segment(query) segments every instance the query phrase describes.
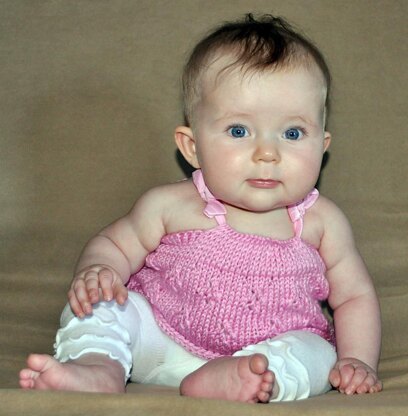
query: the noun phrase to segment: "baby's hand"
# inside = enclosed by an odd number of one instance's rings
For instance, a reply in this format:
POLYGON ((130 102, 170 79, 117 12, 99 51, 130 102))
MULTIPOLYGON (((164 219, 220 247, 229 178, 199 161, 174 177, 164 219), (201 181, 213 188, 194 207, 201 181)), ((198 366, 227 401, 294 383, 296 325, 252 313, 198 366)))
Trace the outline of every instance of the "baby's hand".
POLYGON ((119 275, 112 269, 104 265, 93 265, 82 270, 75 276, 71 284, 71 287, 68 293, 69 303, 74 314, 81 318, 92 313, 92 305, 102 300, 109 301, 115 299, 118 303, 122 305, 126 302, 128 294, 127 289, 124 285, 119 275))
POLYGON ((353 358, 346 358, 338 361, 335 366, 331 371, 329 376, 329 380, 333 387, 337 389, 342 393, 349 395, 356 394, 371 393, 375 393, 382 390, 382 383, 378 378, 377 372, 360 360, 353 358))

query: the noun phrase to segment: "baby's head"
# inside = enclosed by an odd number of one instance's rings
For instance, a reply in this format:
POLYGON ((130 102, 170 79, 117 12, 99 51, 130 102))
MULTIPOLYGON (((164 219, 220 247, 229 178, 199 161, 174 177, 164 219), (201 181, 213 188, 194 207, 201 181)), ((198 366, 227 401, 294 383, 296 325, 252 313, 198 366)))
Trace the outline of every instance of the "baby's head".
POLYGON ((194 110, 201 97, 201 89, 204 76, 213 63, 221 58, 226 63, 219 73, 237 69, 241 70, 243 74, 260 73, 267 71, 276 71, 302 67, 310 68, 315 67, 320 71, 326 86, 326 95, 325 108, 327 113, 329 102, 329 95, 331 79, 328 67, 323 56, 313 43, 297 32, 282 18, 276 18, 270 15, 265 15, 256 21, 250 13, 244 20, 224 24, 199 42, 194 49, 184 69, 183 78, 183 89, 184 113, 186 124, 192 127, 194 123, 194 110))
POLYGON ((244 21, 225 24, 200 42, 194 50, 185 68, 184 77, 185 126, 177 127, 175 133, 176 142, 185 159, 196 169, 201 169, 206 184, 214 196, 228 205, 249 211, 265 212, 296 203, 307 196, 315 185, 319 175, 323 155, 330 143, 331 137, 329 132, 325 131, 325 115, 327 111, 330 78, 329 71, 323 57, 314 45, 296 32, 282 19, 266 16, 257 21, 249 14, 244 21))

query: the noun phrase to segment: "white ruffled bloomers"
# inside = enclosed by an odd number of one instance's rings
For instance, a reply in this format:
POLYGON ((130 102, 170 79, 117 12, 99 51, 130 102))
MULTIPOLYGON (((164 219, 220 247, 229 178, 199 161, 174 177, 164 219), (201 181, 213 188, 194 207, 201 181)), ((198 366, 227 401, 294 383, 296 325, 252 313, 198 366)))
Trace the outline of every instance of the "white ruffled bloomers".
MULTIPOLYGON (((67 304, 61 316, 61 328, 57 333, 55 347, 55 358, 62 362, 77 359, 87 353, 99 353, 108 355, 111 359, 119 361, 125 370, 125 381, 129 380, 140 383, 158 384, 178 387, 185 376, 201 367, 207 361, 191 354, 162 332, 156 323, 149 303, 139 293, 129 292, 129 299, 123 307, 114 302, 101 302, 95 306, 93 314, 83 319, 75 317, 67 304)), ((328 379, 329 372, 336 362, 336 353, 332 345, 319 336, 307 331, 292 331, 236 352, 233 356, 243 356, 261 352, 268 358, 270 370, 274 372, 279 388, 279 395, 272 401, 282 401, 297 400, 325 393, 331 389, 328 379)))

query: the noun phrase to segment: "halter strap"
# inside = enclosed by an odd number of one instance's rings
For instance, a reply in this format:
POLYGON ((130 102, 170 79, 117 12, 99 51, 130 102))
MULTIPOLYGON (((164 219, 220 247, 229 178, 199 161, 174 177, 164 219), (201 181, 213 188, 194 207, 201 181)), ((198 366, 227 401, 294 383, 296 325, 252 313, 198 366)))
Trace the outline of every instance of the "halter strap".
POLYGON ((209 218, 215 218, 216 222, 220 225, 226 224, 225 216, 227 212, 225 206, 219 201, 214 197, 205 184, 202 173, 200 169, 194 171, 192 175, 193 181, 199 193, 202 198, 207 204, 203 212, 209 218))
POLYGON ((313 206, 316 201, 319 197, 319 193, 317 189, 313 189, 303 200, 296 204, 291 205, 287 208, 289 216, 294 226, 295 236, 300 238, 303 230, 303 222, 304 224, 303 218, 307 210, 312 206, 313 206))
MULTIPOLYGON (((203 212, 208 218, 214 218, 219 225, 227 224, 225 216, 227 212, 225 206, 218 200, 214 197, 205 184, 201 170, 199 169, 194 171, 192 175, 193 181, 201 197, 207 204, 203 212)), ((300 238, 303 230, 303 218, 307 210, 315 203, 319 196, 319 193, 317 189, 313 189, 303 200, 296 204, 291 205, 287 207, 289 216, 293 224, 296 237, 300 238)))

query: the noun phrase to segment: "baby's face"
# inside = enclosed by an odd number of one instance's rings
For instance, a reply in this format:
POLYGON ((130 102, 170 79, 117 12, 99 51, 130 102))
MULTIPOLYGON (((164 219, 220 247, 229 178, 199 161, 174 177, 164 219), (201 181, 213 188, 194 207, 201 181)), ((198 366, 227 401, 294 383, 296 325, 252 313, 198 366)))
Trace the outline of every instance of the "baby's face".
POLYGON ((198 163, 203 172, 207 185, 214 195, 225 203, 248 210, 262 212, 296 203, 305 197, 315 185, 319 175, 322 157, 330 142, 330 135, 324 130, 324 111, 326 95, 326 88, 323 77, 317 68, 298 68, 243 75, 239 70, 218 73, 225 63, 220 60, 212 64, 202 80, 201 94, 194 111, 195 122, 193 131, 198 163))

